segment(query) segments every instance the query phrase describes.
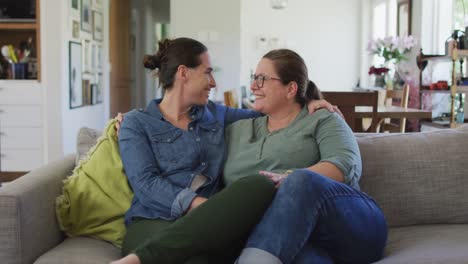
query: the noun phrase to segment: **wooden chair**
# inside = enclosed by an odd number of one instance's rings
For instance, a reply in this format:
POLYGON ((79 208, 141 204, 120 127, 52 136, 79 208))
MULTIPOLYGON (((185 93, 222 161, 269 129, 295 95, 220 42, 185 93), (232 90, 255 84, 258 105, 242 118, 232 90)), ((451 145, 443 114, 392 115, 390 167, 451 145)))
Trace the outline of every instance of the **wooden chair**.
POLYGON ((375 132, 378 119, 377 115, 378 103, 378 91, 354 91, 352 92, 322 92, 323 98, 332 104, 337 106, 343 114, 347 123, 354 132, 375 132), (369 128, 365 129, 362 125, 362 119, 356 115, 356 106, 372 106, 372 117, 369 128))
MULTIPOLYGON (((386 96, 385 103, 388 107, 392 105, 394 99, 400 99, 400 106, 407 109, 408 105, 409 93, 409 85, 405 84, 402 90, 386 90, 386 96)), ((392 123, 390 119, 381 119, 377 124, 377 132, 385 132, 387 131, 393 133, 404 133, 406 125, 406 118, 399 119, 397 123, 392 123)))
POLYGON ((224 103, 226 106, 236 108, 237 106, 234 96, 234 95, 233 91, 225 91, 224 94, 224 103))

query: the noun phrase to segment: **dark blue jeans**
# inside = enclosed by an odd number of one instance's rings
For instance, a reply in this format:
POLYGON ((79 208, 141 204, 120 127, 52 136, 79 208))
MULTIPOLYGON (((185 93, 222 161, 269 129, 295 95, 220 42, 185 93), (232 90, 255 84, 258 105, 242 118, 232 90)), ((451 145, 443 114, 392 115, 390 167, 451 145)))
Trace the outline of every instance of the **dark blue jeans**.
MULTIPOLYGON (((374 200, 364 193, 322 175, 306 170, 296 170, 282 182, 273 201, 260 222, 251 234, 245 248, 251 248, 263 250, 275 256, 283 263, 368 263, 377 261, 382 257, 387 237, 387 227, 384 215, 374 200)), ((251 262, 244 258, 246 264, 251 262)))

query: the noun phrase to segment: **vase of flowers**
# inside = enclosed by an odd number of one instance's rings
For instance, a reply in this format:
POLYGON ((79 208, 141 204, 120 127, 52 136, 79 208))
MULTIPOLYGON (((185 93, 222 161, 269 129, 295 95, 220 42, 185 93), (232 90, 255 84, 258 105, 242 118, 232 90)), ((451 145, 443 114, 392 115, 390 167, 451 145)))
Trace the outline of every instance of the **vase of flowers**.
POLYGON ((387 67, 377 67, 371 66, 368 73, 370 75, 374 75, 375 77, 374 86, 379 87, 385 87, 386 83, 385 77, 389 70, 387 67))
POLYGON ((399 36, 393 37, 387 37, 382 39, 372 40, 368 43, 367 51, 371 54, 379 56, 378 62, 379 66, 376 67, 372 66, 369 71, 369 74, 373 74, 376 76, 376 80, 379 75, 384 75, 387 88, 392 87, 393 83, 393 79, 399 63, 403 60, 408 60, 407 56, 406 56, 417 43, 415 38, 412 35, 400 37, 399 36), (375 69, 380 69, 378 71, 375 69))

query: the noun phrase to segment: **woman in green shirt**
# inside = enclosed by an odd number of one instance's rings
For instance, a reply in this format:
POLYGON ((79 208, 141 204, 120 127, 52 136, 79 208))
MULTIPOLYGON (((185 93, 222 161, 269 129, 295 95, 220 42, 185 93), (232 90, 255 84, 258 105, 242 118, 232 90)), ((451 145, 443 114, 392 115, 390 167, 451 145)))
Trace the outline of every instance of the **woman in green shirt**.
POLYGON ((256 98, 253 108, 266 116, 236 122, 229 126, 226 131, 228 154, 224 170, 225 184, 229 185, 246 176, 262 174, 272 179, 276 184, 278 190, 272 203, 264 215, 260 223, 256 226, 236 263, 244 264, 251 263, 369 263, 379 260, 382 256, 387 236, 387 227, 383 214, 374 200, 364 193, 359 191, 358 181, 361 174, 361 159, 357 143, 352 132, 343 119, 332 113, 322 110, 313 115, 308 115, 305 106, 309 101, 320 98, 320 93, 316 86, 308 79, 306 66, 302 58, 296 53, 290 50, 283 49, 270 51, 260 61, 252 78, 251 89, 256 98))

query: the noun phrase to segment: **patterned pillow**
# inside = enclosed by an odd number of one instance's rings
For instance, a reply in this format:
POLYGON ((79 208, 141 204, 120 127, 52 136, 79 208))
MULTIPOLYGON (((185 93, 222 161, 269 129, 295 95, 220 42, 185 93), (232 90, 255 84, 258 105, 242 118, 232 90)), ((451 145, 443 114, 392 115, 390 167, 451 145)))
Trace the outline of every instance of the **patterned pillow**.
POLYGON ((118 141, 114 128, 115 120, 111 120, 107 125, 102 136, 97 140, 97 144, 89 151, 86 157, 81 160, 71 176, 64 181, 63 194, 56 199, 56 213, 60 228, 70 237, 81 236, 87 236, 108 241, 119 247, 121 246, 125 234, 124 215, 130 206, 133 197, 133 193, 128 184, 119 152, 118 141))
POLYGON ((98 138, 101 136, 102 132, 97 130, 85 127, 83 127, 79 130, 77 138, 77 153, 75 161, 75 164, 78 164, 80 160, 86 157, 86 155, 92 147, 96 145, 98 138))

